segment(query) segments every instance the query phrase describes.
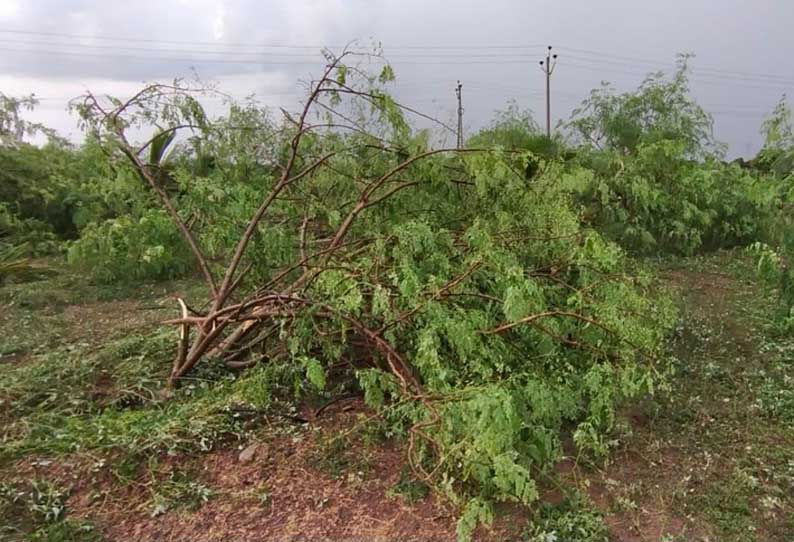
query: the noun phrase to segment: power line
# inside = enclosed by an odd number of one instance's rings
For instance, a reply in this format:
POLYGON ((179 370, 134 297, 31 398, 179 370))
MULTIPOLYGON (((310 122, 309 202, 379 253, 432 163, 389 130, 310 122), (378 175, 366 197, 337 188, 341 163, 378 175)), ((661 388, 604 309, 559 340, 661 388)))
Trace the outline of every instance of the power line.
MULTIPOLYGON (((626 65, 648 64, 656 66, 662 66, 675 67, 675 64, 668 61, 663 61, 656 59, 651 59, 636 57, 630 57, 590 50, 570 48, 561 46, 560 49, 597 57, 603 61, 604 58, 617 60, 611 60, 612 64, 619 60, 626 65)), ((719 68, 701 67, 697 67, 697 71, 702 72, 713 72, 714 74, 733 75, 744 77, 751 77, 777 79, 791 81, 790 76, 775 74, 742 71, 738 70, 727 70, 719 68)), ((693 57, 694 63, 697 64, 697 58, 693 57)))
MULTIPOLYGON (((239 51, 227 51, 133 47, 121 45, 70 44, 50 42, 36 42, 0 39, 1 42, 35 46, 44 45, 84 48, 90 50, 113 50, 118 49, 156 53, 182 53, 194 55, 189 58, 169 56, 130 55, 113 53, 104 55, 90 52, 43 49, 20 49, 2 48, 3 51, 19 53, 95 57, 121 58, 125 59, 182 62, 224 63, 265 65, 268 63, 281 65, 296 64, 315 64, 314 60, 315 56, 309 53, 286 53, 239 51), (213 56, 235 56, 231 61, 213 56), (262 58, 238 58, 242 55, 262 58), (276 59, 264 55, 274 55, 280 58, 276 59), (303 63, 292 59, 304 59, 303 63), (281 60, 281 56, 290 60, 281 60)), ((510 59, 499 53, 473 54, 452 53, 416 54, 403 53, 381 57, 376 55, 369 58, 387 62, 400 63, 406 60, 419 58, 428 60, 413 63, 419 65, 449 64, 454 65, 519 64, 524 63, 526 57, 510 59), (457 62, 444 60, 448 58, 485 59, 481 61, 467 61, 457 62)), ((794 85, 794 80, 775 75, 702 68, 698 68, 692 72, 692 79, 699 81, 728 81, 738 83, 749 83, 766 88, 782 88, 794 85)), ((571 63, 572 67, 638 76, 647 76, 649 69, 622 61, 600 58, 595 59, 572 55, 572 59, 586 63, 586 65, 571 63), (620 68, 595 68, 603 64, 616 66, 620 68)), ((652 66, 657 71, 673 68, 672 63, 652 66)))
MULTIPOLYGON (((0 29, 0 33, 34 36, 56 37, 74 39, 157 44, 169 44, 224 47, 237 47, 261 49, 282 49, 319 50, 326 47, 339 48, 344 46, 333 46, 298 44, 206 41, 176 40, 112 36, 106 35, 79 34, 59 32, 50 32, 16 29, 0 29)), ((529 51, 542 46, 542 44, 502 44, 498 45, 446 44, 407 44, 390 46, 388 50, 402 50, 431 49, 441 51, 470 51, 466 53, 454 54, 445 56, 479 57, 480 58, 500 55, 500 53, 481 55, 474 55, 471 51, 493 50, 497 51, 502 50, 529 51)), ((593 59, 578 57, 581 61, 607 63, 637 67, 638 64, 651 66, 658 69, 665 69, 671 66, 670 62, 645 57, 621 55, 588 49, 564 46, 558 48, 571 53, 575 56, 579 54, 597 58, 593 59)), ((713 75, 753 78, 790 83, 792 79, 784 75, 700 67, 697 71, 703 74, 709 73, 713 75)), ((92 44, 66 44, 47 42, 17 42, 32 44, 59 45, 99 48, 128 47, 111 45, 103 46, 92 44)), ((199 50, 190 52, 213 54, 238 54, 233 51, 213 51, 199 50)), ((259 51, 240 52, 240 54, 255 54, 259 51)), ((437 58, 439 54, 424 56, 437 58)), ((510 63, 522 62, 517 60, 510 63)))
MULTIPOLYGON (((736 85, 745 86, 749 84, 751 88, 784 89, 794 86, 794 79, 775 74, 764 74, 700 67, 696 66, 691 68, 688 76, 694 81, 709 84, 722 84, 726 82, 736 85)), ((653 71, 648 72, 650 67, 614 60, 600 58, 596 59, 575 55, 571 55, 574 60, 597 65, 605 65, 617 66, 620 70, 613 67, 597 70, 641 76, 656 72, 677 69, 674 64, 655 65, 653 71)))
POLYGON ((17 53, 40 54, 60 56, 87 57, 96 58, 137 60, 148 61, 165 61, 189 63, 208 63, 227 64, 250 65, 283 65, 290 64, 317 65, 317 61, 279 61, 241 60, 214 58, 185 58, 165 56, 151 56, 107 54, 84 52, 61 51, 38 49, 13 49, 4 47, 0 47, 0 51, 17 53))
MULTIPOLYGON (((109 59, 139 60, 143 61, 267 66, 300 65, 317 66, 316 56, 307 50, 323 48, 318 45, 302 45, 210 42, 130 38, 0 29, 0 33, 106 41, 106 44, 0 39, 0 43, 18 44, 37 48, 16 49, 0 47, 0 51, 19 53, 109 59), (212 46, 228 49, 222 50, 130 46, 124 42, 158 45, 169 44, 196 47, 212 46), (116 53, 123 50, 153 53, 149 55, 121 54, 116 53), (40 46, 63 47, 83 50, 69 50, 39 49, 40 46), (258 51, 229 51, 233 47, 259 49, 258 51), (189 54, 192 58, 178 57, 171 54, 189 54)), ((402 45, 389 50, 433 50, 437 52, 427 54, 404 52, 395 54, 389 58, 375 55, 368 58, 385 62, 400 63, 415 59, 411 65, 493 65, 526 64, 529 52, 540 45, 402 45), (457 58, 467 59, 463 61, 448 60, 457 58)), ((647 77, 649 68, 653 66, 657 71, 674 68, 676 64, 643 58, 623 56, 561 46, 561 50, 570 52, 571 63, 566 62, 566 67, 647 77)), ((726 80, 732 85, 769 90, 781 90, 794 86, 794 80, 782 75, 698 67, 690 75, 697 84, 725 85, 726 80)), ((551 55, 549 46, 545 62, 540 62, 546 74, 546 121, 547 135, 551 135, 551 96, 550 81, 557 55, 551 55)), ((712 115, 739 118, 756 118, 767 115, 768 111, 739 109, 723 106, 705 106, 706 111, 713 107, 712 115)), ((472 92, 494 90, 526 96, 540 96, 543 91, 466 83, 472 92)), ((462 146, 462 87, 458 84, 458 144, 462 146)), ((300 96, 296 92, 253 96, 257 98, 270 98, 280 96, 300 96)), ((558 96, 579 99, 586 96, 557 91, 558 96)), ((58 98, 40 98, 49 101, 58 98)))
MULTIPOLYGON (((92 53, 91 52, 59 51, 48 49, 16 49, 0 47, 0 51, 33 54, 41 54, 55 56, 91 57, 96 58, 141 60, 150 61, 168 61, 194 63, 206 63, 254 65, 311 65, 316 66, 319 62, 308 60, 286 60, 282 61, 272 60, 208 58, 189 58, 166 56, 152 56, 92 53)), ((525 64, 526 60, 519 59, 511 60, 463 61, 432 60, 428 61, 415 61, 409 58, 399 58, 391 60, 385 57, 373 56, 369 59, 394 64, 409 62, 413 65, 486 65, 515 64, 525 64)))
MULTIPOLYGON (((327 45, 285 44, 246 42, 192 41, 188 40, 169 40, 145 38, 111 36, 107 35, 78 34, 55 32, 48 32, 13 29, 0 29, 0 33, 55 37, 78 39, 89 39, 107 41, 123 41, 145 43, 155 43, 191 45, 246 47, 271 48, 302 49, 344 48, 344 45, 327 45)), ((390 47, 396 49, 464 49, 468 50, 479 49, 529 49, 543 46, 540 44, 506 45, 474 45, 470 44, 460 45, 426 44, 422 45, 397 45, 390 47)))
MULTIPOLYGON (((762 76, 741 72, 731 72, 727 70, 718 70, 696 67, 691 67, 690 76, 694 78, 704 78, 711 80, 746 82, 773 85, 794 85, 794 79, 784 79, 780 76, 762 76)), ((616 66, 622 69, 630 69, 626 73, 641 75, 642 73, 649 74, 649 66, 643 73, 635 70, 645 69, 641 66, 608 59, 593 59, 576 55, 571 55, 571 58, 578 61, 600 65, 616 66)), ((676 69, 675 64, 667 64, 665 65, 656 65, 651 73, 676 69)), ((616 71, 613 67, 612 71, 616 71)))
MULTIPOLYGON (((33 46, 51 46, 81 48, 92 50, 110 50, 133 51, 209 55, 231 55, 235 56, 246 55, 250 56, 275 55, 282 57, 311 59, 317 58, 317 54, 308 52, 304 53, 263 51, 239 51, 195 49, 179 49, 156 47, 140 47, 125 45, 105 45, 43 41, 18 40, 14 39, 0 39, 0 43, 6 43, 33 46)), ((461 53, 449 53, 443 52, 430 54, 404 53, 398 53, 394 55, 370 55, 374 57, 382 57, 386 59, 397 57, 404 58, 503 58, 503 53, 487 53, 483 54, 461 53)))
MULTIPOLYGON (((710 74, 702 74, 697 71, 693 71, 689 77, 694 82, 698 84, 724 86, 729 82, 732 86, 736 86, 766 90, 785 91, 794 87, 794 81, 788 82, 780 82, 744 80, 740 80, 722 77, 710 74)), ((647 77, 650 73, 627 69, 619 69, 607 67, 603 67, 596 64, 592 65, 573 63, 566 63, 566 67, 570 66, 575 69, 583 69, 598 72, 612 73, 640 77, 647 77)))

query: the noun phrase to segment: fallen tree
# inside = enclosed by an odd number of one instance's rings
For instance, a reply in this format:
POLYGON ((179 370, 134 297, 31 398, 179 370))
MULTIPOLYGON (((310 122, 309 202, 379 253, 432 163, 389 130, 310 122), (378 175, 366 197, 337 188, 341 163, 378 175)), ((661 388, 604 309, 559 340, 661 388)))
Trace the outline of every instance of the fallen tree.
POLYGON ((499 148, 463 149, 431 148, 429 132, 412 130, 405 115, 418 113, 397 103, 382 88, 393 76, 387 65, 376 80, 351 63, 358 55, 327 56, 327 68, 310 86, 303 110, 279 124, 252 121, 251 110, 234 105, 227 119, 208 120, 193 89, 181 84, 148 86, 126 102, 87 94, 78 106, 86 125, 109 149, 129 160, 181 233, 208 288, 205 304, 179 299, 180 316, 166 323, 180 330, 170 382, 174 386, 201 362, 222 363, 235 371, 260 363, 300 365, 311 383, 321 389, 331 368, 356 380, 367 401, 408 438, 408 459, 416 475, 465 507, 459 533, 465 539, 479 522, 489 521, 493 501, 532 502, 538 495, 535 482, 561 454, 561 435, 569 430, 580 449, 606 454, 620 400, 652 391, 664 366, 656 359, 673 312, 659 295, 651 295, 651 279, 630 269, 619 248, 581 225, 575 206, 559 187, 557 163, 541 163, 540 172, 528 181, 525 174, 531 154, 499 148), (168 176, 178 190, 166 186, 162 151, 181 131, 187 131, 184 167, 168 176), (197 176, 193 165, 203 152, 212 152, 217 168, 197 176), (156 133, 142 145, 132 143, 130 132, 156 126, 156 133))

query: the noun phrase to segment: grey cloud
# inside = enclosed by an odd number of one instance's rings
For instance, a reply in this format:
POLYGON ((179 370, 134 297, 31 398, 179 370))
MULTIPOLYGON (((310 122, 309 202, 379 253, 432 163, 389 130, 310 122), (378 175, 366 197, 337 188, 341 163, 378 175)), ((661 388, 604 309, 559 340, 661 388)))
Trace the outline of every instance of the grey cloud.
MULTIPOLYGON (((784 92, 792 90, 794 77, 787 58, 794 47, 794 3, 784 0, 720 0, 672 0, 664 3, 623 0, 580 1, 474 0, 445 1, 415 0, 270 0, 175 0, 126 2, 90 0, 6 0, 12 8, 0 9, 0 31, 9 29, 182 42, 189 43, 122 42, 127 47, 184 50, 188 52, 121 51, 48 45, 38 46, 59 54, 12 53, 6 49, 26 49, 31 41, 70 43, 68 38, 1 33, 0 42, 0 71, 7 77, 38 81, 37 94, 46 95, 75 82, 165 80, 189 74, 193 65, 203 77, 237 81, 234 92, 287 93, 294 88, 288 83, 317 72, 323 64, 316 47, 323 45, 337 46, 355 39, 380 41, 397 68, 399 98, 446 118, 454 109, 454 86, 456 79, 463 81, 467 131, 483 125, 510 99, 537 112, 543 111, 543 77, 537 65, 545 43, 556 44, 561 57, 553 79, 555 119, 566 118, 578 102, 602 80, 611 80, 621 91, 635 88, 649 70, 672 65, 677 51, 695 52, 693 86, 697 99, 715 115, 717 137, 729 143, 733 154, 754 153, 760 144, 759 123, 784 92), (276 49, 271 57, 243 55, 236 43, 302 44, 307 49, 276 49), (200 50, 224 51, 217 63, 204 62, 208 55, 190 52, 200 50), (527 49, 489 49, 499 45, 526 45, 527 49), (164 61, 151 58, 160 54, 186 60, 164 61), (194 42, 215 42, 212 47, 194 42), (481 45, 481 49, 455 47, 481 45), (254 59, 260 64, 241 64, 254 59)), ((105 46, 118 42, 93 40, 85 44, 105 46)))

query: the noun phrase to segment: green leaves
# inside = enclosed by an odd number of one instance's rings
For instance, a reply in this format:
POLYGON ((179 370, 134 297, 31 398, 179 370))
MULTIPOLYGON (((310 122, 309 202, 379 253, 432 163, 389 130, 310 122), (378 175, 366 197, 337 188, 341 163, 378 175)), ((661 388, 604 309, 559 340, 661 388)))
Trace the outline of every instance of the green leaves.
POLYGON ((503 311, 507 320, 511 322, 515 322, 532 313, 539 312, 543 306, 542 292, 535 282, 527 279, 528 280, 521 280, 519 284, 509 286, 506 291, 503 304, 503 311))
POLYGON ((622 158, 620 169, 616 172, 610 168, 602 172, 596 169, 596 163, 607 160, 610 152, 594 151, 581 153, 576 160, 589 170, 596 170, 596 175, 591 176, 574 170, 575 181, 568 181, 576 198, 585 208, 589 219, 597 229, 629 251, 644 254, 664 252, 691 254, 699 250, 746 243, 764 234, 764 224, 778 212, 771 202, 777 189, 772 183, 761 183, 742 169, 710 158, 698 163, 688 157, 685 142, 677 140, 660 140, 652 143, 642 143, 629 155, 622 158))
POLYGON ((494 512, 492 506, 487 500, 479 498, 473 498, 465 505, 457 526, 457 537, 459 542, 466 542, 471 540, 474 531, 479 524, 484 524, 489 525, 493 522, 494 512))
POLYGON ((391 82, 395 80, 395 74, 391 66, 387 64, 382 69, 379 75, 378 80, 382 83, 391 82))
POLYGON ((337 74, 336 81, 341 85, 345 85, 347 81, 347 74, 348 70, 346 65, 339 65, 337 68, 337 74))
MULTIPOLYGON (((530 503, 539 497, 535 481, 560 458, 562 436, 573 427, 580 427, 579 445, 588 450, 607 442, 618 402, 649 388, 650 368, 638 361, 638 351, 657 353, 670 322, 666 310, 651 311, 659 296, 631 273, 623 249, 583 221, 592 220, 594 226, 615 225, 614 239, 653 237, 678 243, 699 241, 695 234, 716 219, 693 186, 692 168, 685 159, 688 147, 667 139, 641 140, 636 161, 613 153, 585 153, 576 164, 565 163, 561 142, 534 134, 531 119, 512 111, 479 137, 485 152, 429 153, 435 136, 428 131, 413 132, 399 104, 379 86, 395 78, 389 66, 376 78, 362 78, 360 71, 340 66, 323 88, 363 89, 367 95, 358 101, 347 92, 318 94, 328 109, 344 103, 345 118, 319 113, 320 122, 347 122, 349 130, 299 126, 299 117, 288 115, 280 126, 254 105, 232 105, 227 116, 210 122, 183 90, 176 90, 160 104, 148 90, 126 121, 165 128, 151 143, 151 165, 169 165, 164 177, 180 217, 188 224, 215 272, 222 272, 252 215, 279 186, 260 222, 253 222, 251 238, 235 275, 240 281, 229 304, 243 302, 216 322, 231 322, 218 339, 235 337, 234 325, 247 325, 230 361, 266 358, 266 368, 287 373, 296 394, 355 388, 354 377, 368 404, 380 412, 393 434, 412 434, 412 463, 428 469, 456 502, 467 503, 457 533, 465 540, 479 523, 491 521, 494 502, 530 503), (171 129, 186 121, 198 123, 195 138, 172 148, 171 129), (293 164, 292 181, 282 186, 284 164, 293 164)), ((130 213, 115 211, 89 221, 69 252, 73 264, 103 274, 103 280, 166 276, 191 269, 185 245, 162 211, 153 209, 151 198, 113 186, 104 195, 131 194, 130 213)), ((249 373, 233 399, 265 407, 273 401, 270 391, 256 391, 265 373, 249 373)), ((102 439, 113 433, 112 423, 102 430, 102 439)))
POLYGON ((680 56, 676 72, 667 80, 662 72, 649 74, 637 91, 616 95, 613 87, 606 82, 601 88, 593 90, 589 98, 573 113, 572 120, 568 125, 585 146, 592 145, 600 149, 614 150, 624 155, 634 153, 643 145, 654 144, 661 141, 674 141, 682 143, 686 157, 704 157, 721 151, 712 134, 712 119, 689 95, 687 55, 680 56))
POLYGON ((414 360, 416 367, 420 370, 426 381, 434 389, 444 390, 447 386, 448 374, 448 368, 441 362, 441 358, 439 354, 440 344, 440 340, 432 327, 427 327, 418 333, 418 344, 414 360))
POLYGON ((318 390, 324 390, 326 385, 326 378, 325 371, 321 363, 317 359, 308 357, 301 358, 301 362, 305 369, 306 376, 310 383, 318 390))
POLYGON ((192 268, 193 261, 175 226, 164 212, 153 210, 147 212, 137 221, 127 217, 122 217, 86 227, 81 238, 70 244, 68 250, 68 260, 71 265, 92 275, 97 281, 105 283, 118 282, 127 282, 138 279, 168 278, 182 274, 192 268))
POLYGON ((506 496, 516 499, 523 504, 529 504, 537 499, 539 495, 536 485, 530 473, 529 469, 516 463, 513 454, 507 453, 495 457, 493 461, 494 469, 493 483, 506 496))
POLYGON ((356 280, 344 272, 335 270, 330 270, 320 275, 313 288, 318 298, 327 300, 328 303, 336 307, 344 313, 358 315, 363 305, 363 294, 356 280))
POLYGON ((394 397, 398 396, 399 387, 393 375, 388 374, 378 370, 372 369, 364 369, 356 372, 356 376, 359 383, 364 392, 364 398, 366 403, 372 407, 382 407, 387 397, 394 397))

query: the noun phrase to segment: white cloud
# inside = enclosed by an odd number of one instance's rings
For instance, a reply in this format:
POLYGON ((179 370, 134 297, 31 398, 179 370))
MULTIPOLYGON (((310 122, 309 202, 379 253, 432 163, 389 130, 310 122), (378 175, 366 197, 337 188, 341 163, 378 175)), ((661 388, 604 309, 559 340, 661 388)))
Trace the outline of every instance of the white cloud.
POLYGON ((0 19, 10 19, 16 17, 20 12, 20 4, 18 0, 0 0, 0 19))
POLYGON ((215 17, 213 21, 213 33, 215 40, 219 41, 223 39, 224 35, 226 18, 226 8, 223 1, 219 1, 216 6, 215 13, 215 17))

